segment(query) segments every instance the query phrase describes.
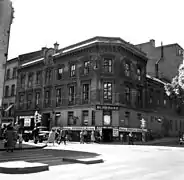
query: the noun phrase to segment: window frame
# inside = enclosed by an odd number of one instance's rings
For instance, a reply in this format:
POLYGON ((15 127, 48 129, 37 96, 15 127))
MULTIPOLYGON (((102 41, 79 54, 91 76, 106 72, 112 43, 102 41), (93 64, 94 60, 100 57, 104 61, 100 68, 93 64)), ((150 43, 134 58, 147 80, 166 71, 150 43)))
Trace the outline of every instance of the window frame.
POLYGON ((76 88, 75 90, 75 85, 71 85, 67 88, 69 88, 68 91, 69 92, 68 97, 68 101, 69 105, 71 105, 75 104, 75 94, 76 88), (73 91, 72 89, 73 87, 73 91), (73 93, 73 94, 72 95, 72 93, 73 93))
POLYGON ((62 97, 63 89, 64 88, 59 87, 61 88, 56 88, 56 107, 60 107, 62 105, 63 101, 62 97), (59 92, 61 93, 58 93, 59 92))
POLYGON ((76 75, 76 64, 71 64, 70 67, 70 77, 75 77, 76 75))
POLYGON ((88 60, 86 61, 84 61, 84 75, 88 75, 90 70, 90 61, 88 60))
POLYGON ((12 84, 11 87, 11 96, 15 96, 15 84, 12 84))
POLYGON ((131 102, 131 88, 129 86, 125 86, 124 93, 125 91, 125 100, 126 104, 130 104, 131 102), (127 90, 129 91, 126 91, 127 90), (128 97, 128 98, 127 99, 127 97, 128 97))
POLYGON ((63 67, 59 67, 58 69, 57 67, 57 80, 59 80, 63 79, 64 68, 63 67), (60 70, 62 70, 61 74, 60 71, 60 70))
POLYGON ((113 59, 111 58, 105 57, 103 60, 103 68, 105 73, 112 73, 113 71, 113 59))
POLYGON ((90 94, 89 96, 90 87, 89 83, 86 83, 82 84, 83 91, 82 92, 82 99, 84 104, 85 102, 88 103, 89 101, 90 96, 89 98, 90 94))
POLYGON ((111 102, 112 104, 113 92, 113 83, 109 81, 104 81, 103 84, 103 101, 106 102, 111 102), (109 86, 110 84, 110 88, 109 86))
POLYGON ((5 97, 9 97, 9 91, 10 89, 8 85, 6 85, 5 88, 5 97))
POLYGON ((40 105, 41 93, 42 92, 36 92, 35 95, 35 106, 36 106, 40 105), (38 97, 36 96, 39 95, 38 97))

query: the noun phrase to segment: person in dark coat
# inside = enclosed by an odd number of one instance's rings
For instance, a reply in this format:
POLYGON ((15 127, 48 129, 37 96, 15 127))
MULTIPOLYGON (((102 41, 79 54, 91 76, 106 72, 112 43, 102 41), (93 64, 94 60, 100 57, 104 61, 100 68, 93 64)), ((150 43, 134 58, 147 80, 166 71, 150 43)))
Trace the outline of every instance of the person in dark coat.
POLYGON ((16 139, 16 133, 13 128, 12 126, 8 126, 7 129, 7 131, 5 133, 5 140, 6 146, 5 147, 7 152, 11 151, 12 153, 15 147, 16 143, 17 140, 16 139))

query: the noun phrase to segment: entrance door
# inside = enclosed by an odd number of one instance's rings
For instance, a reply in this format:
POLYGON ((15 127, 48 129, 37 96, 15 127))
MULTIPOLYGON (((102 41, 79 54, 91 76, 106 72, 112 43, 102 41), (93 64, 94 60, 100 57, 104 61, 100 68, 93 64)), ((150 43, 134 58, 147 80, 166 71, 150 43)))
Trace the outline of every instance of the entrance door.
POLYGON ((112 141, 112 137, 113 131, 112 129, 102 129, 102 133, 103 141, 106 142, 111 142, 112 141))
POLYGON ((50 126, 50 119, 49 121, 50 117, 50 113, 43 113, 42 118, 42 125, 47 127, 49 130, 50 126))

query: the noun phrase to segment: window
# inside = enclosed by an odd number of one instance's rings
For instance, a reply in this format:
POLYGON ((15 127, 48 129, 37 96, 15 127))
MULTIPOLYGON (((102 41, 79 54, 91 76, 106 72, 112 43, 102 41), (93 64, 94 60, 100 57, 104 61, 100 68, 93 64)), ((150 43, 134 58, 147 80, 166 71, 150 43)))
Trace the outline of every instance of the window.
POLYGON ((83 84, 83 100, 84 102, 88 102, 89 98, 89 84, 83 84))
POLYGON ((138 89, 137 94, 137 103, 139 107, 142 107, 142 89, 138 89))
POLYGON ((112 59, 106 58, 104 60, 104 71, 107 72, 112 72, 112 59))
POLYGON ((103 122, 104 126, 108 126, 111 125, 112 117, 112 111, 105 111, 104 109, 103 114, 103 122))
POLYGON ((5 110, 1 112, 3 112, 2 116, 5 117, 7 117, 8 113, 7 115, 7 111, 4 111, 8 108, 8 104, 3 104, 3 110, 5 110))
POLYGON ((69 89, 69 104, 74 104, 75 98, 75 87, 74 86, 70 86, 69 89))
POLYGON ((95 126, 95 112, 96 111, 92 110, 92 120, 91 125, 94 126, 95 126))
POLYGON ((25 86, 25 74, 21 74, 20 80, 20 84, 21 88, 24 88, 25 86))
POLYGON ((5 97, 8 97, 9 95, 9 86, 5 86, 5 97))
POLYGON ((88 125, 89 117, 89 112, 87 111, 82 111, 82 115, 83 125, 88 125))
POLYGON ((178 124, 176 119, 175 122, 175 131, 178 131, 178 124))
POLYGON ((46 72, 46 78, 45 76, 46 80, 45 78, 45 83, 50 83, 51 81, 52 72, 51 69, 47 69, 46 72))
POLYGON ((24 95, 19 95, 19 108, 22 109, 24 108, 24 95))
POLYGON ((62 67, 63 68, 58 68, 57 71, 57 80, 61 80, 63 77, 64 68, 62 67))
POLYGON ((89 74, 90 61, 89 63, 89 61, 85 61, 84 64, 84 73, 85 75, 89 74))
POLYGON ((11 88, 11 96, 14 96, 15 94, 15 85, 12 85, 11 88))
POLYGON ((140 82, 141 78, 141 69, 139 68, 137 68, 137 78, 140 82))
POLYGON ((160 105, 160 91, 158 91, 156 92, 157 100, 157 105, 160 105))
POLYGON ((74 64, 72 64, 70 68, 70 77, 74 77, 76 74, 76 65, 74 64))
POLYGON ((128 78, 130 75, 130 64, 126 63, 125 64, 125 74, 128 78))
POLYGON ((37 107, 40 103, 40 92, 36 92, 35 99, 35 104, 37 107))
POLYGON ((10 78, 10 69, 7 69, 6 80, 9 80, 10 78))
POLYGON ((36 82, 37 86, 39 84, 41 84, 41 71, 37 71, 36 76, 36 82))
POLYGON ((33 86, 33 73, 30 73, 28 76, 28 86, 29 88, 33 86))
POLYGON ((32 104, 32 94, 28 94, 27 99, 27 108, 30 109, 32 104))
POLYGON ((62 88, 58 88, 57 90, 56 88, 56 107, 57 107, 61 106, 62 102, 62 88))
POLYGON ((128 105, 130 102, 130 88, 129 87, 125 87, 125 100, 128 105))
POLYGON ((13 69, 12 79, 13 77, 15 80, 17 72, 17 68, 15 66, 13 69))
POLYGON ((68 114, 68 125, 76 125, 76 120, 74 120, 74 112, 73 111, 69 111, 68 114))
POLYGON ((104 86, 104 94, 103 92, 104 97, 104 101, 112 101, 112 83, 110 82, 105 82, 103 88, 104 86))
POLYGON ((51 96, 50 90, 46 90, 45 93, 45 107, 49 107, 51 102, 51 98, 50 100, 51 96))

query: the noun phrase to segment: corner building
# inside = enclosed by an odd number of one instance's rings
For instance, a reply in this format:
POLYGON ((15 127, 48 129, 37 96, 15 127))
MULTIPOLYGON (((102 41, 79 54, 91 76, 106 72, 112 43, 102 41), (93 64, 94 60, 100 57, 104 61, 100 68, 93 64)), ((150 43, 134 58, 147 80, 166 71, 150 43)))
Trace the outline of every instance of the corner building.
POLYGON ((126 128, 140 128, 140 120, 147 117, 145 100, 146 98, 146 68, 147 58, 145 54, 134 46, 119 38, 100 37, 96 37, 59 50, 55 48, 46 49, 41 57, 27 62, 22 61, 20 64, 17 97, 17 116, 33 115, 36 109, 42 114, 42 125, 49 127, 60 126, 73 132, 72 139, 79 137, 79 133, 82 128, 87 130, 98 129, 102 135, 104 141, 110 141, 119 137, 119 133, 126 131, 126 128))

